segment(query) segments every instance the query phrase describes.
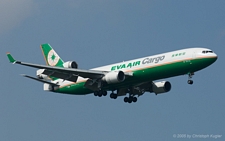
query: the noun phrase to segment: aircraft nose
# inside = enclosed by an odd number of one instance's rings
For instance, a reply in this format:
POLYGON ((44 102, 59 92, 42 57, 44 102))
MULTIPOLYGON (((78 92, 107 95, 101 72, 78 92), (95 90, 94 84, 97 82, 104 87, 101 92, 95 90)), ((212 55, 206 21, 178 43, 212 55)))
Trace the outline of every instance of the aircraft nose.
POLYGON ((216 53, 214 53, 213 52, 212 57, 214 59, 214 63, 218 58, 218 57, 216 53))
POLYGON ((217 60, 218 57, 216 53, 213 53, 213 55, 217 60))

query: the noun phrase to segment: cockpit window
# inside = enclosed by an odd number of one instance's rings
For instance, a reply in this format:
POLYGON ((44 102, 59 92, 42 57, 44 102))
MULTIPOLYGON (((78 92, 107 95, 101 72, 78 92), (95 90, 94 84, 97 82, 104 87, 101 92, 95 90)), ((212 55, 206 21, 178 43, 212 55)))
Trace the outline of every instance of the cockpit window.
POLYGON ((205 50, 201 52, 205 54, 209 53, 213 53, 213 51, 209 50, 205 50))

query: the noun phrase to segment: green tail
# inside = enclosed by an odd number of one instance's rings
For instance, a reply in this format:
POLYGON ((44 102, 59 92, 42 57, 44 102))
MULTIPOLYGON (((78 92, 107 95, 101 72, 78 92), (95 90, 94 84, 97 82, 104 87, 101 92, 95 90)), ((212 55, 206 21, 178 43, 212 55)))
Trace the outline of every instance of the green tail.
MULTIPOLYGON (((64 62, 54 50, 49 44, 42 44, 41 47, 42 52, 47 65, 50 66, 65 67, 63 66, 64 62)), ((58 78, 53 77, 49 76, 50 79, 53 80, 57 80, 58 78)))
POLYGON ((42 52, 47 65, 50 66, 64 67, 63 66, 63 64, 64 62, 54 50, 49 44, 42 44, 41 47, 42 52))

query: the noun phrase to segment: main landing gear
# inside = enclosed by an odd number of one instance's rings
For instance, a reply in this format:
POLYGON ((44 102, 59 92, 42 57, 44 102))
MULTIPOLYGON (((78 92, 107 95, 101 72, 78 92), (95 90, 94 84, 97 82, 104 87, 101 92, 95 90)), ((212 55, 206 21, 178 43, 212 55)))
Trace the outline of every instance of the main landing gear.
MULTIPOLYGON (((135 102, 133 103, 137 102, 137 96, 136 98, 133 94, 129 94, 129 97, 125 97, 124 100, 125 103, 130 103, 135 102)), ((103 97, 101 96, 106 96, 107 95, 107 91, 101 90, 97 91, 95 91, 94 94, 94 96, 103 97)), ((110 98, 115 99, 117 99, 118 95, 119 94, 113 92, 110 94, 110 98)))
POLYGON ((94 92, 94 96, 100 96, 98 97, 106 96, 107 95, 107 91, 101 90, 100 91, 96 91, 94 92))
POLYGON ((117 94, 116 94, 112 92, 110 95, 110 98, 115 99, 117 99, 117 94))
MULTIPOLYGON (((107 91, 101 90, 97 91, 95 91, 94 94, 94 96, 103 97, 101 96, 106 96, 107 95, 107 91)), ((110 98, 115 99, 117 99, 117 94, 116 94, 112 92, 110 95, 110 98)))
POLYGON ((193 80, 191 80, 194 74, 195 73, 188 73, 188 79, 187 83, 191 85, 193 84, 193 80))
MULTIPOLYGON (((124 97, 124 102, 126 103, 130 103, 135 102, 133 103, 137 102, 137 96, 136 98, 132 92, 128 92, 129 94, 129 97, 124 97)), ((114 93, 113 90, 111 94, 110 93, 110 98, 115 99, 117 99, 118 95, 118 93, 114 93)), ((121 94, 120 92, 121 95, 125 95, 127 92, 127 91, 123 91, 125 92, 121 94)))
POLYGON ((129 97, 125 97, 124 100, 125 103, 130 103, 135 102, 133 103, 137 102, 137 97, 132 96, 130 95, 129 97))
MULTIPOLYGON (((133 103, 137 102, 137 97, 135 97, 131 95, 129 97, 125 97, 124 100, 125 103, 130 103, 135 102, 133 103)), ((117 98, 118 95, 112 92, 110 95, 110 98, 114 99, 118 99, 117 98)))

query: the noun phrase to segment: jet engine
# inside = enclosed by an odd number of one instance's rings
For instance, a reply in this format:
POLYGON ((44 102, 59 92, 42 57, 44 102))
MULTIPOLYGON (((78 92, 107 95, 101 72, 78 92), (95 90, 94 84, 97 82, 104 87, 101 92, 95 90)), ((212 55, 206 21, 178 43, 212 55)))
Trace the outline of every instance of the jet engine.
POLYGON ((72 68, 77 69, 78 68, 78 64, 74 61, 69 61, 67 62, 66 62, 62 65, 66 68, 72 68))
POLYGON ((159 94, 163 93, 168 92, 171 90, 171 83, 167 81, 160 81, 162 82, 157 82, 153 83, 152 90, 155 94, 159 94))
POLYGON ((108 84, 119 83, 124 81, 125 79, 125 75, 123 71, 113 71, 111 72, 110 72, 106 74, 105 75, 102 79, 104 81, 108 83, 108 84))

